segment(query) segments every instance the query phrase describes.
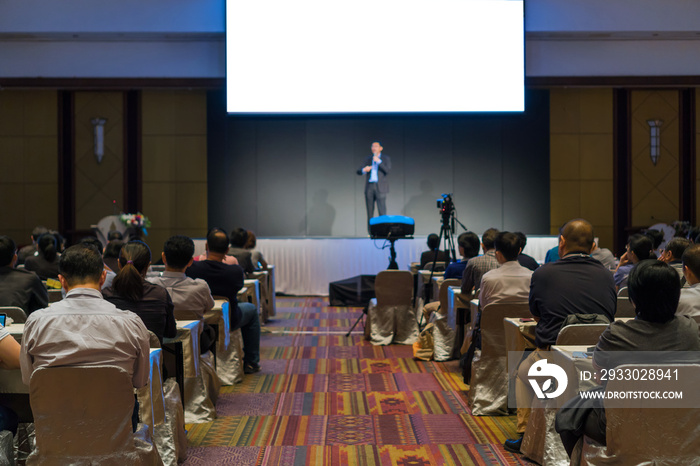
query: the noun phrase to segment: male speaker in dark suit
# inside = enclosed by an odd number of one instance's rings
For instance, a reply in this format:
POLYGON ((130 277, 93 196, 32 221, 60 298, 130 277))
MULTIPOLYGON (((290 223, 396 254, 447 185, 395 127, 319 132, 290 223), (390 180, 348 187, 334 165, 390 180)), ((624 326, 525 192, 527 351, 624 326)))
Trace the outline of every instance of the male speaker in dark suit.
POLYGON ((366 176, 365 194, 368 220, 374 216, 374 204, 376 200, 379 216, 386 215, 386 196, 389 191, 389 186, 387 176, 391 169, 391 162, 390 157, 382 154, 383 148, 380 143, 375 141, 371 146, 372 155, 367 156, 363 165, 357 170, 357 174, 366 176))

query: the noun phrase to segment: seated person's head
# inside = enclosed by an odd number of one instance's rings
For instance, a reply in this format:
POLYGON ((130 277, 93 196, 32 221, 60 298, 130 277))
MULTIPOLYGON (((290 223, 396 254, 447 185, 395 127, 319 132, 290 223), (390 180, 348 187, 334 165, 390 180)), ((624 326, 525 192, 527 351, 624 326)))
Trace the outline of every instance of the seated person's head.
POLYGON ((53 235, 54 236, 56 240, 57 248, 58 252, 61 253, 65 250, 66 242, 65 238, 56 230, 49 230, 49 233, 53 235))
POLYGON ((514 232, 515 235, 519 237, 520 242, 521 254, 523 250, 524 252, 524 249, 527 243, 527 238, 525 234, 521 232, 514 232))
POLYGON ((519 254, 521 250, 520 243, 520 239, 516 234, 508 232, 500 232, 496 237, 494 244, 496 252, 496 257, 501 264, 507 262, 517 260, 519 254))
POLYGON ((137 240, 126 242, 121 249, 118 263, 120 270, 114 278, 112 282, 112 287, 115 292, 125 298, 131 301, 141 301, 144 292, 143 281, 151 262, 151 250, 144 242, 137 240))
POLYGON ((77 286, 86 286, 99 289, 104 282, 106 274, 102 257, 100 251, 92 245, 80 243, 66 249, 60 257, 58 266, 59 270, 59 279, 66 290, 69 290, 77 286))
POLYGON ((689 228, 686 238, 692 243, 699 244, 700 244, 700 243, 697 238, 700 236, 700 227, 696 226, 693 226, 689 228))
POLYGON ((652 258, 653 250, 653 244, 650 238, 642 234, 635 234, 631 236, 630 235, 627 246, 627 251, 630 261, 635 264, 640 261, 652 258))
POLYGON ((683 271, 686 279, 689 284, 692 285, 700 282, 700 244, 694 244, 685 249, 682 256, 683 271))
POLYGON ((439 247, 439 241, 440 239, 438 235, 433 233, 434 234, 429 234, 427 238, 427 243, 429 250, 433 251, 438 249, 439 247))
POLYGON ((247 233, 247 238, 246 242, 244 246, 245 249, 255 249, 256 245, 256 237, 253 231, 248 230, 247 233))
POLYGON ((674 237, 667 243, 663 252, 660 259, 666 262, 679 261, 682 257, 684 252, 691 244, 689 240, 685 238, 678 237, 674 237))
POLYGON ((124 242, 120 240, 111 240, 105 247, 103 257, 106 258, 115 258, 115 259, 119 258, 121 250, 124 244, 124 242))
POLYGON ((215 227, 210 230, 207 235, 207 242, 206 240, 207 250, 210 252, 220 254, 226 254, 229 249, 229 238, 226 232, 222 228, 215 227))
POLYGON ((31 238, 34 243, 38 240, 40 236, 49 232, 49 231, 46 227, 42 226, 36 226, 32 231, 31 238))
POLYGON ((108 233, 108 237, 107 238, 109 242, 117 240, 122 241, 124 240, 122 233, 116 230, 113 230, 108 233))
POLYGON ((648 259, 639 262, 634 266, 629 275, 627 285, 629 293, 629 297, 635 308, 638 319, 650 322, 664 323, 673 319, 678 305, 681 287, 677 272, 666 263, 652 259, 648 259))
POLYGON ((4 235, 0 237, 0 267, 13 266, 16 260, 16 256, 17 250, 15 242, 9 237, 4 235))
POLYGON ((56 259, 58 252, 58 248, 55 236, 49 233, 47 233, 40 236, 37 242, 37 248, 39 252, 47 261, 52 262, 56 259))
POLYGON ((99 239, 98 239, 94 236, 89 236, 82 238, 79 242, 79 244, 89 245, 93 247, 94 247, 101 252, 103 252, 104 247, 103 246, 99 239))
POLYGON ((166 268, 180 271, 180 270, 184 271, 192 262, 195 249, 194 242, 189 237, 182 235, 176 235, 169 238, 164 244, 162 256, 163 261, 166 265, 166 268))
POLYGON ((664 239, 664 233, 656 229, 648 229, 644 234, 652 241, 653 249, 655 250, 659 248, 664 239))
POLYGON ((232 231, 230 239, 231 246, 235 248, 244 248, 248 238, 248 231, 242 228, 237 228, 232 231))
POLYGON ((492 228, 488 228, 482 235, 481 241, 484 251, 485 252, 494 248, 495 237, 499 234, 499 230, 492 228))
POLYGON ((480 242, 478 236, 474 233, 469 231, 461 234, 458 238, 458 245, 460 252, 461 256, 466 259, 469 259, 477 256, 479 252, 480 246, 480 242))
POLYGON ((594 235, 593 226, 587 221, 583 219, 575 219, 566 223, 561 229, 560 233, 559 256, 563 257, 568 254, 575 253, 590 254, 593 248, 594 240, 594 235))

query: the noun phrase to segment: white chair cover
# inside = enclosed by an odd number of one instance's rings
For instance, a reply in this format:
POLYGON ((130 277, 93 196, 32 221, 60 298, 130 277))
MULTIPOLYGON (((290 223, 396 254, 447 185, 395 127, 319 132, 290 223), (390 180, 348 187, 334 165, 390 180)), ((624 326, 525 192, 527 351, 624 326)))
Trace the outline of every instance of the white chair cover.
POLYGON ((375 345, 387 345, 392 343, 401 344, 413 344, 418 338, 418 326, 416 318, 416 311, 413 305, 413 276, 409 271, 385 270, 378 274, 375 281, 375 293, 376 297, 371 300, 368 309, 367 324, 365 328, 365 336, 375 345))
POLYGON ((448 279, 441 282, 439 293, 439 309, 431 318, 431 322, 434 323, 433 337, 434 347, 433 357, 435 361, 446 361, 452 358, 454 352, 455 338, 455 316, 450 316, 448 313, 449 308, 448 303, 448 290, 450 286, 459 286, 462 280, 456 279, 448 279))

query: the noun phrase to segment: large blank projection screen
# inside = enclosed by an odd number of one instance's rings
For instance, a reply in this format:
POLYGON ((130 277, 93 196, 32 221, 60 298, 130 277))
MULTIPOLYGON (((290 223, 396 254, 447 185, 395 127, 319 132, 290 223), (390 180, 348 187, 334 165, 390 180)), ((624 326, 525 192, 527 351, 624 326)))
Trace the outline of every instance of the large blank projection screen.
POLYGON ((524 36, 523 1, 513 0, 226 0, 227 60, 227 109, 229 113, 255 114, 328 113, 524 111, 524 36))

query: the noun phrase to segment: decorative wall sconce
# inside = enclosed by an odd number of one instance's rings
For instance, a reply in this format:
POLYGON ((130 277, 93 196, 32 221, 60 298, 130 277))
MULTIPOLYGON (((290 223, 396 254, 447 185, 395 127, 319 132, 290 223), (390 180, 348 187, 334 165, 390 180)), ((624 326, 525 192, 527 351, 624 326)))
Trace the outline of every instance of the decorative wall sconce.
POLYGON ((663 123, 663 120, 655 119, 657 120, 646 120, 650 127, 650 155, 653 165, 656 166, 660 153, 660 127, 663 123))
POLYGON ((104 126, 108 119, 100 117, 90 119, 93 126, 93 134, 94 150, 94 154, 99 165, 104 157, 104 126))

